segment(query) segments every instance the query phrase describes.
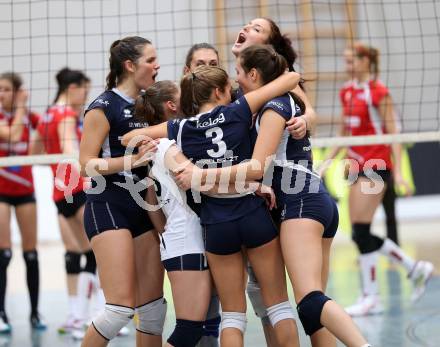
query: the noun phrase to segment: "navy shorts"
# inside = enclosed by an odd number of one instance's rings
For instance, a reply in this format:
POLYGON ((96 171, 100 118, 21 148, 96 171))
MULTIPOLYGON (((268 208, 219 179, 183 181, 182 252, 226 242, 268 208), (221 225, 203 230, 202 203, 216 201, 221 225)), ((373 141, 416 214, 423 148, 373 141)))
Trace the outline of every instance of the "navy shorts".
POLYGON ((72 195, 73 200, 71 204, 65 199, 60 200, 55 202, 56 208, 57 206, 58 214, 62 215, 66 218, 70 218, 76 215, 77 211, 86 203, 87 197, 86 193, 83 190, 72 195))
POLYGON ((7 204, 15 207, 23 204, 32 203, 36 203, 36 199, 33 193, 32 194, 21 196, 15 196, 1 195, 0 193, 0 203, 5 203, 7 204))
POLYGON ((271 241, 278 236, 278 232, 273 222, 266 205, 262 205, 246 215, 236 220, 215 224, 209 224, 203 225, 204 229, 205 248, 207 252, 219 255, 227 255, 239 252, 243 246, 247 248, 253 248, 261 246, 271 241))
POLYGON ((133 203, 126 205, 112 203, 104 201, 94 200, 88 200, 85 205, 84 218, 84 225, 89 241, 94 236, 109 230, 128 229, 134 238, 143 234, 154 228, 148 216, 147 211, 133 203))
POLYGON ((204 254, 187 254, 180 256, 168 259, 162 261, 162 263, 167 272, 176 271, 201 271, 208 270, 208 266, 206 258, 204 254))
POLYGON ((298 194, 288 194, 281 192, 281 196, 277 199, 280 207, 282 207, 281 217, 281 221, 292 219, 308 218, 320 222, 324 227, 323 238, 333 238, 336 234, 339 222, 339 216, 337 206, 335 202, 328 193, 321 182, 320 187, 318 192, 310 192, 306 189, 298 194))
MULTIPOLYGON (((373 172, 381 178, 385 183, 389 183, 391 178, 392 178, 391 171, 389 170, 382 170, 372 169, 374 170, 370 170, 373 172)), ((360 171, 358 175, 359 177, 363 177, 368 178, 367 173, 366 175, 365 171, 360 171)), ((378 179, 376 178, 372 178, 372 180, 378 179)))

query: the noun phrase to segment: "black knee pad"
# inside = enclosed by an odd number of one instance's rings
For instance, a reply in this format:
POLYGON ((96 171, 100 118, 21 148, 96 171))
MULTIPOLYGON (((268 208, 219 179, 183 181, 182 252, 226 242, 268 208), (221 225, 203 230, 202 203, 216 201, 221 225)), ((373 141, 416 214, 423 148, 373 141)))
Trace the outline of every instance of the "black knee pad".
POLYGON ((169 336, 168 342, 175 347, 194 347, 199 341, 203 335, 203 329, 204 321, 193 321, 180 319, 176 319, 176 325, 174 330, 170 337, 169 336))
POLYGON ((360 253, 363 254, 370 253, 379 250, 382 246, 384 241, 380 238, 374 235, 372 235, 370 231, 371 225, 370 223, 354 223, 352 226, 352 239, 358 247, 360 253))
POLYGON ((320 319, 324 304, 331 299, 329 297, 325 296, 323 292, 319 291, 314 291, 307 294, 300 302, 297 306, 297 310, 302 324, 307 335, 311 336, 317 331, 323 327, 320 321, 320 319))
POLYGON ((78 252, 74 252, 68 251, 65 254, 65 263, 66 273, 70 275, 76 275, 80 273, 81 269, 81 264, 80 266, 81 260, 81 256, 82 254, 78 252))
POLYGON ((97 267, 96 263, 96 259, 94 254, 92 250, 90 250, 84 253, 84 254, 86 258, 86 263, 82 271, 87 272, 94 274, 96 273, 96 267, 97 267))
POLYGON ((27 266, 31 266, 35 264, 38 264, 38 252, 35 250, 30 250, 32 251, 27 251, 23 252, 23 256, 26 264, 27 266))
POLYGON ((0 269, 6 269, 8 266, 10 262, 12 256, 12 252, 11 249, 1 249, 0 252, 0 269))

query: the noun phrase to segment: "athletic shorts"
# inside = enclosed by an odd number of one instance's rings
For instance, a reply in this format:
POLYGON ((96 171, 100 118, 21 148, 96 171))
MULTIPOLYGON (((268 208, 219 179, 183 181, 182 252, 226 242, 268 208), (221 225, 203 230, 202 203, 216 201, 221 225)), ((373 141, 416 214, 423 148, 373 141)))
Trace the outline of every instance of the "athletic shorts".
POLYGON ((126 206, 97 200, 93 201, 88 200, 85 205, 84 218, 84 224, 87 235, 90 241, 95 235, 111 230, 126 229, 130 230, 133 238, 142 235, 150 230, 154 229, 153 225, 148 216, 147 211, 138 206, 134 202, 126 206))
POLYGON ((65 199, 59 200, 61 201, 56 201, 55 204, 57 208, 58 214, 62 215, 66 218, 70 218, 76 215, 77 211, 86 203, 87 197, 86 193, 83 191, 79 191, 81 192, 74 193, 72 196, 73 201, 70 203, 65 199))
POLYGON ((305 190, 297 194, 286 194, 281 192, 281 196, 278 200, 279 207, 282 207, 281 216, 281 221, 285 221, 291 219, 298 219, 305 218, 315 220, 324 226, 323 238, 332 238, 335 236, 339 222, 339 216, 337 206, 335 202, 328 193, 322 184, 318 192, 309 192, 305 190))
POLYGON ((244 216, 236 220, 215 224, 207 224, 203 226, 204 230, 205 248, 207 252, 219 255, 227 255, 239 252, 243 246, 247 248, 253 248, 261 246, 271 241, 278 236, 278 232, 271 218, 269 211, 265 205, 261 206, 244 216))
POLYGON ((208 266, 206 258, 204 254, 200 253, 198 254, 187 254, 180 256, 168 259, 162 261, 162 263, 167 272, 176 271, 201 271, 208 270, 208 266))
MULTIPOLYGON (((377 175, 386 183, 390 182, 391 175, 391 171, 389 170, 379 170, 373 169, 372 171, 377 175)), ((372 179, 374 180, 378 178, 371 178, 371 174, 370 177, 368 177, 364 171, 360 171, 358 175, 358 177, 364 177, 372 179)))
POLYGON ((1 195, 0 193, 0 203, 5 203, 12 206, 16 207, 23 204, 32 203, 36 203, 35 195, 32 192, 32 194, 21 196, 15 196, 1 195))

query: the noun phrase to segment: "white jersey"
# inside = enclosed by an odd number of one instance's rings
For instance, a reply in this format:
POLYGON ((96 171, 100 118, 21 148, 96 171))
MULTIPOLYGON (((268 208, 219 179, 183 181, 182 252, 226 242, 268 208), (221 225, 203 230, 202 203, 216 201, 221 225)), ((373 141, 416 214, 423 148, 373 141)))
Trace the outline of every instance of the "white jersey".
POLYGON ((162 261, 187 254, 196 254, 205 252, 202 234, 202 229, 199 218, 189 207, 186 203, 186 193, 179 189, 171 176, 169 171, 165 166, 164 161, 166 152, 175 142, 168 139, 161 139, 157 147, 157 151, 153 159, 154 164, 151 171, 156 181, 156 193, 159 204, 167 219, 164 232, 161 235, 161 240, 160 249, 162 261))

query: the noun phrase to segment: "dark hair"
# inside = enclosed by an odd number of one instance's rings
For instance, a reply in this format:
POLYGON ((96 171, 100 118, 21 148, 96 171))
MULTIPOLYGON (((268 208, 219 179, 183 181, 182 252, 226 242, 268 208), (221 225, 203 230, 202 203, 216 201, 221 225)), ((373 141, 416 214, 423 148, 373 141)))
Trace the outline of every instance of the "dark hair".
POLYGON ((248 73, 253 68, 259 71, 263 83, 266 84, 272 81, 284 73, 287 68, 287 64, 285 58, 281 55, 277 53, 271 45, 253 45, 244 49, 239 55, 239 61, 245 72, 248 73))
POLYGON ((225 70, 218 67, 208 66, 199 66, 192 72, 190 72, 183 76, 180 84, 181 92, 181 109, 184 115, 189 116, 195 115, 198 113, 201 106, 210 101, 212 92, 215 88, 219 88, 223 93, 229 81, 228 75, 225 70))
MULTIPOLYGON (((281 31, 278 25, 271 19, 267 17, 261 17, 269 23, 271 29, 268 41, 265 43, 272 45, 277 53, 283 56, 286 60, 289 71, 295 71, 294 66, 296 60, 298 55, 292 45, 292 42, 289 37, 285 34, 281 34, 281 31)), ((303 90, 305 81, 305 80, 301 78, 299 85, 303 90)))
MULTIPOLYGON (((287 68, 287 62, 283 56, 275 51, 272 45, 253 45, 246 48, 240 53, 238 58, 243 70, 247 73, 254 67, 259 73, 262 79, 263 84, 266 84, 274 80, 285 72, 287 68)), ((305 111, 305 105, 301 98, 294 93, 290 93, 303 112, 305 111)))
POLYGON ((199 44, 195 44, 191 47, 186 56, 185 62, 185 66, 189 68, 195 52, 201 49, 208 49, 213 50, 216 54, 218 59, 219 59, 219 55, 217 49, 212 45, 208 43, 197 43, 199 44))
POLYGON ((5 72, 0 75, 0 80, 3 79, 7 80, 12 84, 14 92, 20 89, 23 84, 23 80, 22 80, 21 76, 16 73, 12 72, 5 72))
POLYGON ((149 125, 155 125, 161 123, 165 112, 164 110, 163 103, 170 101, 177 102, 176 95, 179 90, 175 82, 167 80, 163 81, 159 81, 148 87, 143 94, 136 99, 135 110, 136 119, 142 121, 146 120, 149 125))
POLYGON ((373 79, 375 80, 378 78, 379 72, 379 50, 373 47, 367 45, 360 42, 355 42, 353 45, 352 50, 354 54, 355 55, 359 58, 367 57, 369 61, 369 67, 370 73, 374 74, 373 75, 373 79))
POLYGON ((76 84, 74 85, 80 86, 84 83, 90 82, 90 80, 82 71, 78 70, 72 70, 66 67, 59 71, 56 75, 56 79, 58 88, 56 95, 54 99, 54 103, 56 102, 62 93, 66 91, 71 84, 76 84))
POLYGON ((142 50, 145 45, 151 44, 150 40, 137 36, 132 36, 130 37, 126 37, 120 40, 117 40, 113 42, 110 48, 110 57, 109 59, 110 71, 106 78, 107 84, 107 90, 114 88, 123 79, 125 71, 124 70, 124 62, 128 60, 134 62, 142 56, 142 50))

